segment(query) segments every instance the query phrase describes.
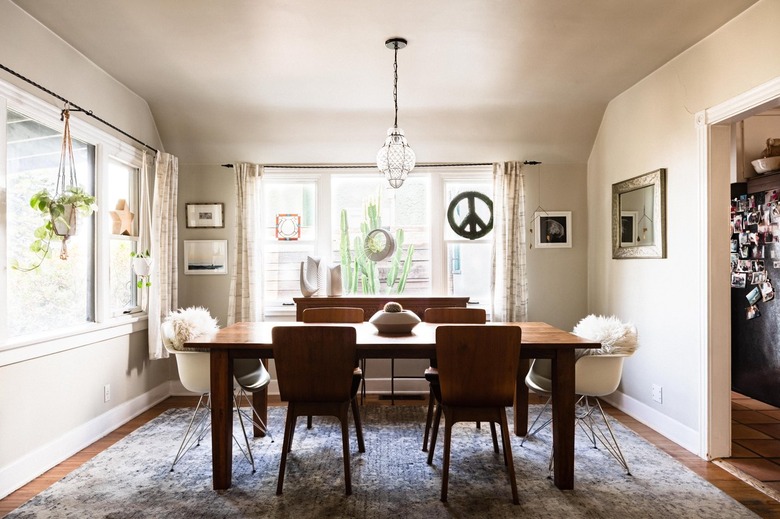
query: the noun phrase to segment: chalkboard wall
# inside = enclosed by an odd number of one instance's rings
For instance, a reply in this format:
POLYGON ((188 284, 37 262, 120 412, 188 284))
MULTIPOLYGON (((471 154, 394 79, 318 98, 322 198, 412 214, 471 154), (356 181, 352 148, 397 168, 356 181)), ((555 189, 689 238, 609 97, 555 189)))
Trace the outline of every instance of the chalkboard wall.
POLYGON ((780 407, 780 294, 774 293, 780 286, 780 175, 758 177, 745 183, 732 185, 732 237, 731 254, 732 272, 731 276, 732 338, 732 389, 749 397, 780 407))

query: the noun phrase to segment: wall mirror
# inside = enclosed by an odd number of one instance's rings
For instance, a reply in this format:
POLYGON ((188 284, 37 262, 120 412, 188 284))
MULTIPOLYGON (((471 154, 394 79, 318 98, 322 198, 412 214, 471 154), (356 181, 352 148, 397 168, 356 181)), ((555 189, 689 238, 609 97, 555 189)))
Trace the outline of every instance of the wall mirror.
POLYGON ((662 168, 612 185, 612 242, 614 259, 643 258, 666 258, 665 213, 665 176, 666 170, 662 168))

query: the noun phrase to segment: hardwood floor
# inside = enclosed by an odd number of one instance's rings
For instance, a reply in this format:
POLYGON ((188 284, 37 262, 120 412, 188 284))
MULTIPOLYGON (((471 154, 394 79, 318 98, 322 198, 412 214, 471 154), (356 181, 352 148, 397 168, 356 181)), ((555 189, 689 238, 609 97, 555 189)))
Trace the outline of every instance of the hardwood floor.
MULTIPOLYGON (((605 409, 610 415, 717 487, 761 517, 780 519, 780 502, 774 500, 712 463, 701 459, 653 430, 614 408, 604 404, 605 409)), ((171 397, 162 402, 58 465, 0 501, 0 515, 4 516, 24 503, 72 471, 134 430, 170 408, 192 406, 196 405, 196 397, 171 397)), ((387 405, 386 401, 378 399, 376 396, 368 395, 364 405, 387 405)), ((423 400, 397 400, 395 405, 423 405, 423 400)), ((279 404, 278 397, 269 397, 269 405, 279 404)), ((543 403, 535 401, 532 394, 532 403, 543 403)))

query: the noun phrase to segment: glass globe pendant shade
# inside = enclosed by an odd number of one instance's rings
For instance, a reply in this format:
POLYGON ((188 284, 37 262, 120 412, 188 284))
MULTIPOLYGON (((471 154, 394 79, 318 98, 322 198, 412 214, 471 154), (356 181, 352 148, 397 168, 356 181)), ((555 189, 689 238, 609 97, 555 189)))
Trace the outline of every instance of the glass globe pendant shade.
POLYGON ((415 155, 404 136, 403 130, 397 127, 391 127, 387 133, 387 137, 384 144, 377 154, 377 166, 381 173, 385 176, 392 188, 397 188, 401 187, 410 171, 415 167, 415 155))

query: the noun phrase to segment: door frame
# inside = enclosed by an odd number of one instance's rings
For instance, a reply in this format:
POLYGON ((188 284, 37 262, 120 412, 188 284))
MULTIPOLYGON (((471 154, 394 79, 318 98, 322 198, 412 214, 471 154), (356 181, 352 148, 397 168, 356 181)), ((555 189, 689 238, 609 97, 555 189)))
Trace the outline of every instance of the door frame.
POLYGON ((701 216, 706 226, 705 236, 701 242, 700 257, 702 261, 700 275, 702 288, 701 297, 703 346, 701 350, 700 419, 700 455, 708 459, 731 456, 731 329, 729 269, 731 264, 728 255, 729 238, 723 230, 727 228, 729 215, 722 203, 730 198, 731 167, 736 166, 729 157, 736 156, 730 151, 736 149, 735 122, 780 105, 780 76, 724 102, 696 113, 695 120, 697 130, 698 172, 701 189, 701 216))

